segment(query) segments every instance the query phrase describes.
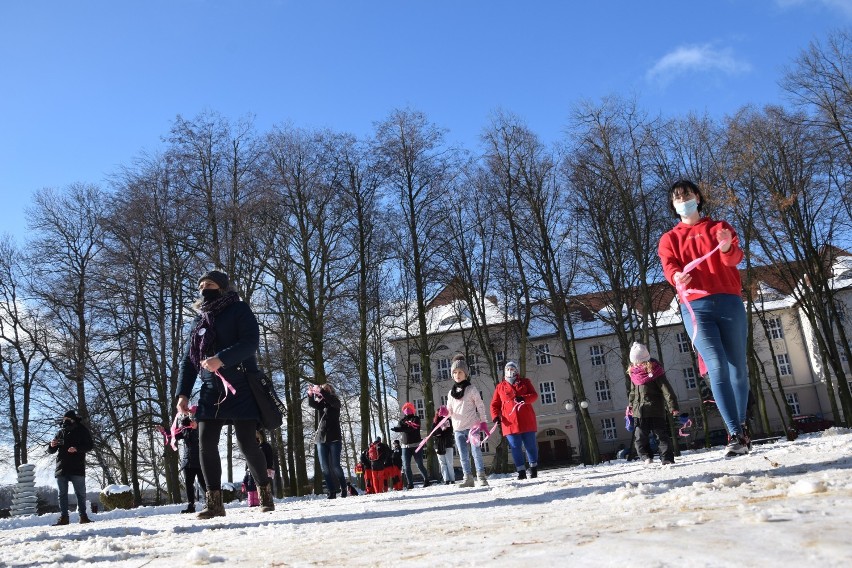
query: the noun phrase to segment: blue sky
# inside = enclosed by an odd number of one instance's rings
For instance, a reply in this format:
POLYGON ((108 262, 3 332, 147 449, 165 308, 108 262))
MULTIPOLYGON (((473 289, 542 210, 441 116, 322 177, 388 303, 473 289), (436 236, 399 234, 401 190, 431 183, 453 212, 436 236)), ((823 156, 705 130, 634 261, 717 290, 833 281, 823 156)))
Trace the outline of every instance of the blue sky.
POLYGON ((232 119, 253 113, 259 132, 284 121, 304 128, 329 128, 364 136, 394 108, 411 107, 425 112, 431 121, 449 130, 449 140, 476 151, 479 134, 494 110, 501 108, 521 116, 547 142, 559 140, 576 103, 611 95, 636 96, 645 110, 679 116, 691 111, 722 117, 747 104, 761 105, 785 101, 777 84, 785 68, 811 41, 852 23, 852 0, 528 1, 163 0, 127 1, 8 0, 0 3, 0 231, 24 237, 26 208, 34 191, 43 187, 62 188, 77 181, 107 185, 107 177, 145 151, 157 151, 177 114, 189 118, 208 108, 232 119))

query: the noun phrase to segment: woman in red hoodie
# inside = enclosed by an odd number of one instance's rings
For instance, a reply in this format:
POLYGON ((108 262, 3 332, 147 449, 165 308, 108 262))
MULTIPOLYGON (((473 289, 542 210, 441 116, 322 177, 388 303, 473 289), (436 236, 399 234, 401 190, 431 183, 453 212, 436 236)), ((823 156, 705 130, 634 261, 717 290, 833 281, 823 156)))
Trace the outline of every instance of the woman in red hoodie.
POLYGON ((676 287, 680 286, 694 313, 694 322, 686 304, 681 301, 681 313, 686 329, 708 370, 712 392, 729 434, 726 457, 733 457, 747 453, 750 442, 745 426, 749 384, 746 358, 747 320, 741 295, 742 285, 737 264, 744 258, 736 233, 727 222, 713 220, 700 214, 705 200, 698 187, 692 181, 680 180, 672 185, 669 194, 669 207, 681 221, 661 237, 658 249, 666 279, 676 287), (712 252, 709 256, 689 271, 684 270, 689 263, 712 252))
POLYGON ((531 478, 537 478, 538 445, 536 440, 537 428, 536 415, 532 405, 539 397, 530 379, 519 377, 517 364, 511 361, 506 364, 504 371, 504 379, 496 386, 490 406, 493 422, 501 424, 501 431, 508 441, 519 479, 527 479, 524 448, 529 460, 531 478))

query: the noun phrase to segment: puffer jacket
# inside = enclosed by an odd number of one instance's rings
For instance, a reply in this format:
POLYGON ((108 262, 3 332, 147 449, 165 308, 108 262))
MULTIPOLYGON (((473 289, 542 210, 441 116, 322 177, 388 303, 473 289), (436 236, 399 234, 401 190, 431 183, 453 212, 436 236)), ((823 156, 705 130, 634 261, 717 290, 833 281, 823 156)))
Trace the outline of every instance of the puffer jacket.
POLYGON ((447 406, 450 412, 450 415, 453 428, 456 432, 467 430, 487 420, 487 416, 483 400, 475 386, 471 385, 464 389, 463 396, 459 399, 452 396, 452 389, 448 397, 447 406))
POLYGON ((631 381, 631 385, 628 402, 636 419, 655 417, 656 418, 664 418, 670 413, 678 409, 678 404, 676 396, 661 365, 655 359, 651 359, 651 372, 648 372, 643 364, 631 365, 629 370, 631 381))
POLYGON ((496 387, 490 406, 492 418, 500 417, 501 423, 501 430, 504 436, 514 434, 537 431, 537 425, 536 414, 532 404, 538 399, 538 395, 531 381, 527 378, 518 377, 513 384, 503 379, 496 387), (525 403, 516 409, 517 402, 515 397, 521 397, 525 403))
MULTIPOLYGON (((225 398, 225 387, 218 376, 203 369, 199 372, 190 360, 189 351, 192 337, 187 342, 187 347, 180 368, 180 378, 177 394, 190 398, 197 378, 202 380, 198 405, 195 416, 197 420, 220 419, 228 421, 241 420, 259 420, 259 412, 246 378, 246 371, 252 372, 258 369, 255 354, 259 345, 259 328, 256 318, 248 304, 242 301, 237 301, 223 309, 214 319, 216 337, 214 349, 215 355, 225 364, 218 370, 236 390, 235 395, 228 391, 225 398)), ((191 329, 195 329, 196 319, 191 329)))

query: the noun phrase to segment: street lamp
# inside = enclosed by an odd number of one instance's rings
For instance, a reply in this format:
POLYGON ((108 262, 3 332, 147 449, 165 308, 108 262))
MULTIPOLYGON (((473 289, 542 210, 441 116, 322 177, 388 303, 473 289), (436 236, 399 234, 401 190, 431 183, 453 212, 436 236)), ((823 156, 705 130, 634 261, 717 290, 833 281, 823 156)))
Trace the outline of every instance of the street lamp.
POLYGON ((588 460, 586 458, 585 444, 583 438, 583 423, 580 419, 580 409, 587 409, 589 406, 589 402, 586 398, 581 400, 575 399, 569 399, 563 404, 567 412, 576 412, 575 418, 577 423, 578 441, 580 458, 584 465, 586 465, 588 460))

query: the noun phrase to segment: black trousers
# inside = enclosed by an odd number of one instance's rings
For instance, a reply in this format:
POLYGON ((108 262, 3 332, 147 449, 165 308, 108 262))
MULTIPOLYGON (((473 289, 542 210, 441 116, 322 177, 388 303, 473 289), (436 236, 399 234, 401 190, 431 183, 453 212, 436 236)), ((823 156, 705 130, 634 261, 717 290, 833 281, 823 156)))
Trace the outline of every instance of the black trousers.
MULTIPOLYGON (((198 428, 199 436, 199 450, 202 472, 206 481, 207 489, 212 491, 221 489, 221 461, 219 453, 219 440, 225 420, 200 420, 198 428)), ((238 446, 246 460, 250 471, 258 486, 264 486, 271 481, 267 473, 267 466, 265 457, 256 440, 256 421, 252 420, 245 421, 233 421, 234 431, 238 446)))
POLYGON ((190 504, 194 503, 196 499, 195 484, 196 478, 203 491, 206 491, 205 479, 201 469, 188 467, 184 471, 187 500, 190 504))
POLYGON ((668 421, 665 417, 644 417, 636 420, 635 437, 635 447, 639 458, 645 460, 653 458, 653 453, 650 447, 649 438, 652 432, 656 435, 658 442, 658 449, 662 461, 674 462, 674 453, 668 421))

